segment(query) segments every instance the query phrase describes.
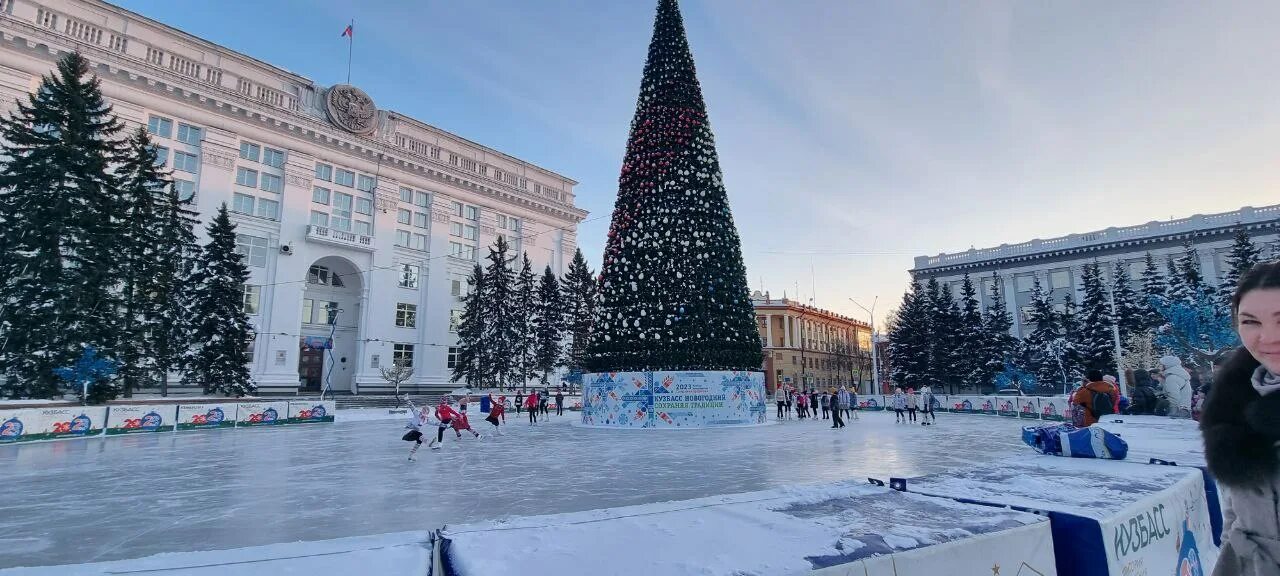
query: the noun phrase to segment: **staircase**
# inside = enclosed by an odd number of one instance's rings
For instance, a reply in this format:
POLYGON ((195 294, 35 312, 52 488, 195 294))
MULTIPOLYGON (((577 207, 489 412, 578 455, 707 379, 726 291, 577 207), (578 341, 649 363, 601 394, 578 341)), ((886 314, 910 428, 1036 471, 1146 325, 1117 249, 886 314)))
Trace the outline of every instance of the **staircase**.
MULTIPOLYGON (((335 398, 337 409, 378 408, 396 408, 397 401, 394 396, 372 395, 340 395, 335 398)), ((402 396, 400 402, 400 408, 407 408, 406 397, 418 406, 433 406, 439 401, 439 395, 415 395, 411 396, 402 396)))

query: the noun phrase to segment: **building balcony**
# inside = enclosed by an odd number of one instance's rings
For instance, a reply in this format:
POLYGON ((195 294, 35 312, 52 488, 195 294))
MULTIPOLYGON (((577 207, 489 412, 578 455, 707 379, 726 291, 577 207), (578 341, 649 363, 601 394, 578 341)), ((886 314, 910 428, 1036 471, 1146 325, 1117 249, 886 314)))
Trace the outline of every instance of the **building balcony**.
POLYGON ((373 237, 365 235, 342 231, 327 227, 312 225, 307 225, 306 240, 314 242, 358 249, 371 252, 375 250, 373 237))

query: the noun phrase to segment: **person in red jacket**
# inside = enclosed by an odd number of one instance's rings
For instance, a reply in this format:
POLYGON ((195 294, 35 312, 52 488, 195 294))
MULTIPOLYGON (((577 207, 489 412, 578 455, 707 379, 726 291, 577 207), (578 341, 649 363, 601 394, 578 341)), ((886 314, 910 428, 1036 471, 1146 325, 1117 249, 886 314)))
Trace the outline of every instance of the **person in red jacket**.
POLYGON ((525 407, 529 413, 529 417, 530 425, 533 425, 537 423, 537 414, 539 406, 539 400, 537 392, 533 391, 525 398, 525 407))
POLYGON ((457 418, 458 414, 449 403, 448 396, 442 396, 435 410, 435 415, 438 422, 437 439, 429 445, 431 449, 439 449, 443 443, 443 435, 445 430, 451 427, 454 419, 457 418))
POLYGON ((452 427, 457 435, 458 438, 461 438, 461 431, 465 430, 471 432, 476 439, 480 438, 480 434, 472 429, 469 423, 469 420, 465 412, 460 412, 452 423, 452 427))
POLYGON ((499 428, 500 422, 505 422, 505 397, 499 397, 496 402, 492 400, 492 395, 490 395, 491 400, 490 405, 490 411, 486 421, 493 425, 495 429, 495 434, 502 435, 499 428))

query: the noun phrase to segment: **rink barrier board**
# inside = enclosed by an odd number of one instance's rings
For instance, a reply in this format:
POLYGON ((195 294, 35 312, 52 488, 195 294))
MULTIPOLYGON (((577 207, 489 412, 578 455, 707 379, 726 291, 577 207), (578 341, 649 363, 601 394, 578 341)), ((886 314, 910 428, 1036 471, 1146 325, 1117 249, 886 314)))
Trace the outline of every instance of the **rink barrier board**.
POLYGON ((589 373, 584 375, 582 425, 612 428, 692 428, 765 424, 767 418, 763 372, 715 371, 651 371, 634 372, 589 373))
POLYGON ((333 422, 336 409, 336 401, 331 400, 327 401, 316 401, 288 402, 288 415, 284 424, 299 424, 333 422))
POLYGON ((857 560, 847 563, 815 569, 807 573, 819 576, 843 576, 851 574, 870 576, 929 576, 956 573, 956 567, 1008 567, 1015 574, 1042 574, 1046 576, 1054 574, 1055 550, 1050 522, 1040 522, 913 549, 857 560), (1034 568, 1035 572, 1023 572, 1026 567, 1034 568))
POLYGON ((289 403, 284 401, 276 402, 250 402, 237 404, 236 427, 249 426, 270 426, 284 424, 288 414, 289 403))
POLYGON ((172 404, 162 405, 138 404, 140 405, 113 405, 108 407, 105 435, 113 435, 164 432, 170 432, 175 430, 177 406, 172 404))
POLYGON ((0 444, 30 441, 88 437, 101 434, 105 428, 107 417, 107 406, 70 406, 63 407, 0 409, 0 444))
POLYGON ((182 404, 178 405, 177 430, 182 431, 205 429, 228 428, 235 427, 237 408, 235 402, 224 402, 212 403, 207 402, 192 404, 182 404))
POLYGON ((312 401, 294 402, 208 402, 188 404, 142 404, 0 409, 0 444, 33 441, 128 435, 132 434, 200 430, 206 429, 313 423, 333 423, 336 410, 335 401, 312 401), (240 414, 262 414, 268 408, 275 409, 277 414, 274 422, 236 422, 240 414))

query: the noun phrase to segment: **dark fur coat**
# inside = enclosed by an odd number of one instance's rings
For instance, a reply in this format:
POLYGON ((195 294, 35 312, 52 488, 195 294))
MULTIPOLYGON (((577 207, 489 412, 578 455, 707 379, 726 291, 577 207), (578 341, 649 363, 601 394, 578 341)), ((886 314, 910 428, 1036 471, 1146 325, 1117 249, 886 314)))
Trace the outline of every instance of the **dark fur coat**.
POLYGON ((1253 388, 1251 378, 1259 363, 1242 347, 1232 353, 1229 359, 1218 370, 1201 416, 1200 426, 1204 438, 1206 460, 1211 473, 1220 482, 1230 487, 1257 487, 1268 485, 1280 472, 1280 462, 1275 445, 1280 438, 1280 391, 1263 397, 1253 388))

